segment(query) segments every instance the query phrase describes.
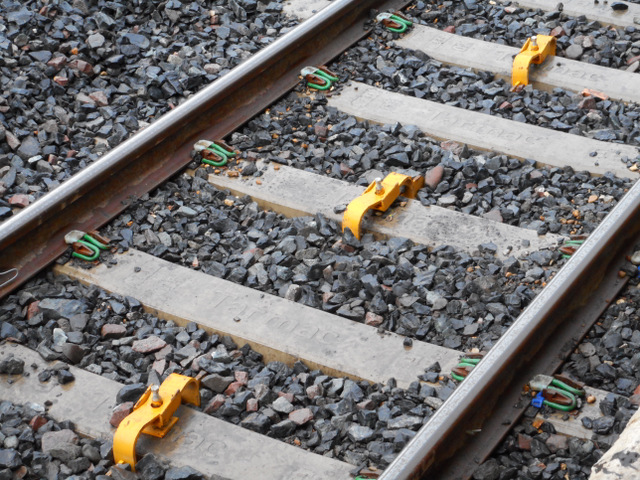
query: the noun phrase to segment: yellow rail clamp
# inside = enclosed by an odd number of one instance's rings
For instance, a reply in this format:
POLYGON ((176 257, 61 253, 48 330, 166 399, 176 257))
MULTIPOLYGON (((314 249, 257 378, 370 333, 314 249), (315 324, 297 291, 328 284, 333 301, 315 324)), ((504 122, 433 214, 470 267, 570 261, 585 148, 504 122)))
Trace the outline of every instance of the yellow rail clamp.
POLYGON ((512 73, 512 84, 514 88, 520 85, 529 85, 528 73, 531 64, 541 64, 549 55, 553 56, 556 52, 556 39, 554 36, 540 35, 536 37, 532 37, 527 40, 519 53, 514 58, 512 73))
POLYGON ((134 406, 132 413, 122 420, 115 432, 113 446, 113 453, 116 464, 128 463, 135 472, 136 455, 135 450, 138 437, 142 433, 162 438, 169 432, 173 425, 177 422, 178 418, 173 416, 181 403, 189 403, 199 407, 200 402, 199 385, 199 380, 173 373, 160 386, 156 385, 150 386, 134 406))
POLYGON ((368 186, 364 193, 359 197, 350 202, 343 216, 342 228, 343 232, 348 227, 357 239, 361 238, 360 225, 361 221, 367 211, 371 209, 384 212, 392 205, 399 195, 409 198, 415 198, 417 192, 424 184, 424 176, 419 176, 413 177, 393 172, 382 180, 378 178, 368 186))

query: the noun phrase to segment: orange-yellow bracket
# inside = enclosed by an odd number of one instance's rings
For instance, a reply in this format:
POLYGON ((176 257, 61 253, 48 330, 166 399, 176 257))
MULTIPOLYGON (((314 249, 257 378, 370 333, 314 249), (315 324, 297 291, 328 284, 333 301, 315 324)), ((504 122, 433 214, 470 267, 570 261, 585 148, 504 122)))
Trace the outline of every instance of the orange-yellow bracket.
POLYGON ((179 419, 173 416, 181 403, 189 403, 199 407, 200 402, 199 385, 199 380, 173 373, 159 386, 150 386, 134 406, 132 413, 123 420, 118 427, 114 436, 113 451, 115 463, 128 463, 135 472, 136 455, 135 451, 137 439, 142 432, 162 439, 179 419))
POLYGON ((556 38, 552 36, 542 35, 537 35, 537 37, 532 37, 527 40, 521 50, 514 59, 512 73, 512 84, 514 87, 520 85, 529 85, 528 73, 531 64, 541 64, 549 55, 553 56, 556 52, 556 38))
POLYGON ((393 172, 384 178, 384 180, 377 179, 369 185, 363 194, 350 202, 343 216, 342 230, 349 228, 356 238, 360 239, 361 236, 360 227, 361 220, 369 209, 381 211, 386 211, 401 193, 404 197, 411 198, 415 198, 417 191, 424 185, 424 176, 413 177, 393 172))

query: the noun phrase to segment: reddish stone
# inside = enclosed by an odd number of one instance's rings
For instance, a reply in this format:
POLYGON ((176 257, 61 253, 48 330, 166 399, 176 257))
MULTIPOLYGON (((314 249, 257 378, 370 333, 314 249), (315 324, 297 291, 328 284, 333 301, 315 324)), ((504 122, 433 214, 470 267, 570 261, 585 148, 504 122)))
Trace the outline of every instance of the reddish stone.
POLYGON ((29 196, 25 194, 15 194, 9 198, 9 204, 16 207, 23 208, 27 207, 30 203, 29 196))
POLYGON ((26 317, 27 315, 27 320, 31 319, 34 316, 39 313, 39 309, 38 307, 39 301, 35 301, 31 303, 30 303, 28 307, 27 308, 27 312, 26 317))
POLYGON ((125 402, 115 407, 112 413, 112 415, 109 421, 112 426, 117 428, 123 419, 127 417, 133 410, 134 402, 125 402))
POLYGON ((425 185, 432 189, 435 189, 442 179, 444 172, 444 168, 442 165, 438 165, 428 170, 425 174, 425 185))
POLYGON ((475 188, 477 188, 478 185, 475 183, 468 183, 465 185, 465 189, 469 190, 475 188))
POLYGON ((556 37, 556 38, 560 38, 566 34, 566 33, 563 28, 564 27, 558 26, 551 30, 550 35, 556 37))
POLYGON ((76 59, 68 63, 68 66, 71 68, 86 74, 90 74, 93 73, 93 66, 90 64, 82 60, 76 59))
POLYGON ((232 382, 227 388, 224 393, 226 394, 224 395, 230 396, 236 393, 243 385, 239 382, 235 381, 237 382, 232 382))
MULTIPOLYGON (((200 359, 207 356, 208 355, 199 355, 201 356, 197 356, 193 361, 191 367, 195 372, 200 372, 202 371, 200 365, 200 359)), ((159 353, 156 353, 156 359, 158 354, 159 353)))
POLYGON ((63 76, 54 76, 53 81, 60 85, 64 87, 65 86, 68 84, 68 78, 63 76))
POLYGON ((381 325, 383 323, 384 319, 381 315, 376 314, 372 312, 367 312, 365 318, 365 324, 370 326, 377 327, 381 325))
POLYGON ((584 98, 579 102, 578 108, 583 109, 595 109, 596 107, 596 100, 593 96, 589 96, 584 98))
POLYGON ((456 154, 457 154, 461 153, 464 147, 460 144, 451 140, 441 142, 440 147, 445 150, 451 151, 456 154))
POLYGON ((322 395, 322 387, 319 385, 313 385, 306 388, 306 393, 309 399, 313 399, 317 397, 322 395))
POLYGON ((294 401, 294 396, 292 393, 278 392, 278 397, 283 397, 292 404, 294 401))
POLYGON ((376 404, 373 400, 369 399, 367 399, 357 404, 357 408, 360 410, 373 410, 376 408, 376 404))
POLYGON ((638 385, 633 392, 634 395, 639 394, 640 396, 640 385, 638 385))
POLYGON ((568 448, 568 437, 564 436, 565 435, 550 434, 549 438, 546 440, 546 444, 549 449, 551 453, 555 453, 559 450, 563 450, 568 448))
POLYGON ((336 294, 332 292, 324 292, 322 295, 322 299, 323 303, 328 303, 330 300, 336 294))
POLYGON ((132 346, 132 350, 139 353, 149 353, 157 351, 161 349, 167 345, 165 341, 160 338, 156 336, 151 336, 146 339, 135 341, 132 346))
POLYGON ((237 382, 244 386, 248 384, 249 376, 248 372, 242 371, 235 371, 234 373, 234 377, 237 382))
POLYGON ((455 33, 455 26, 451 25, 444 28, 443 31, 447 33, 455 33))
POLYGON ((225 396, 221 394, 217 394, 216 397, 215 395, 204 410, 205 413, 211 413, 218 410, 225 402, 225 396))
POLYGON ((531 447, 531 442, 532 438, 530 436, 523 434, 518 434, 517 441, 518 439, 518 447, 522 450, 530 451, 531 447))
POLYGON ((510 109, 514 106, 511 103, 507 101, 504 101, 500 104, 499 109, 510 109))
POLYGON ((5 130, 5 135, 7 143, 12 150, 16 150, 21 144, 20 140, 11 132, 9 130, 5 130))
POLYGON ((332 248, 337 249, 339 249, 349 253, 353 253, 355 250, 355 248, 342 242, 342 240, 338 240, 333 244, 332 248))
POLYGON ((608 95, 604 93, 597 90, 586 88, 582 90, 581 94, 586 97, 591 96, 595 97, 601 100, 608 100, 608 95))
POLYGON ((155 370, 159 375, 163 374, 166 368, 167 361, 165 359, 161 359, 159 360, 155 360, 153 364, 152 365, 153 370, 155 370))
POLYGON ((155 353, 155 359, 158 360, 164 359, 168 354, 172 352, 173 349, 171 345, 167 345, 155 353))
POLYGON ((627 65, 630 65, 636 62, 636 61, 640 61, 640 55, 637 55, 632 57, 627 60, 627 65))
POLYGON ((629 402, 634 405, 640 406, 640 394, 635 394, 630 397, 629 398, 629 402))
POLYGON ((354 172, 352 169, 345 164, 341 162, 340 165, 340 171, 341 175, 353 174, 354 172))
POLYGON ((110 104, 106 95, 103 91, 95 91, 97 92, 90 93, 89 96, 98 106, 106 106, 110 104))
POLYGON ((321 138, 326 138, 328 134, 328 129, 326 126, 318 124, 314 125, 314 134, 321 138))
POLYGON ((312 411, 308 408, 301 409, 295 410, 289 413, 289 419, 298 425, 303 425, 310 421, 314 418, 312 411))
POLYGON ((63 55, 52 57, 47 63, 48 66, 51 66, 59 70, 67 63, 67 57, 63 55))
POLYGON ((101 336, 106 339, 113 338, 120 338, 126 334, 126 328, 124 325, 116 324, 105 324, 101 329, 101 336))
POLYGON ((250 398, 252 399, 247 400, 246 409, 247 412, 254 412, 258 411, 258 400, 254 398, 250 398))
POLYGON ((330 265, 329 265, 323 269, 323 278, 328 281, 331 282, 333 277, 332 278, 333 271, 333 267, 330 265))
POLYGON ((17 469, 13 471, 13 476, 12 478, 16 480, 20 480, 26 477, 26 476, 29 471, 27 467, 23 465, 17 469))
POLYGON ((29 425, 32 429, 32 430, 36 431, 48 422, 48 421, 44 416, 40 415, 35 415, 31 420, 29 424, 29 425))

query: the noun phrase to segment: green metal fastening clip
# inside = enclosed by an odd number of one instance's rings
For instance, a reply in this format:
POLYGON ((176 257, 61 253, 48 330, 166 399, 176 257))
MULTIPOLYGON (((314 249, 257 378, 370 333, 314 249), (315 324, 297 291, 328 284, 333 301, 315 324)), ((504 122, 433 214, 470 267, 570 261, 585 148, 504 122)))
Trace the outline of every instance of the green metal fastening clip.
POLYGON ((570 258, 575 252, 584 242, 586 239, 586 235, 572 235, 569 240, 564 243, 562 247, 558 250, 563 254, 562 257, 565 258, 570 258))
POLYGON ((215 141, 205 140, 200 140, 194 144, 194 150, 202 155, 202 163, 203 163, 213 166, 220 167, 225 166, 230 158, 233 158, 238 153, 225 143, 219 140, 215 141))
POLYGON ((581 384, 567 377, 561 375, 557 375, 550 377, 543 375, 537 375, 528 383, 532 390, 540 392, 532 399, 531 404, 535 407, 540 408, 544 405, 557 410, 566 412, 574 410, 578 405, 577 397, 585 396, 585 392, 581 384))
POLYGON ((78 258, 87 261, 93 261, 98 258, 101 250, 109 250, 109 240, 101 236, 96 232, 93 231, 88 233, 78 230, 72 230, 65 235, 64 239, 66 243, 72 246, 73 250, 72 257, 78 258))
POLYGON ((383 12, 378 14, 376 18, 377 21, 382 23, 384 27, 391 31, 395 33, 403 33, 414 24, 411 21, 399 12, 390 13, 388 12, 383 12))
POLYGON ((311 66, 307 66, 302 69, 300 73, 309 88, 313 88, 317 90, 328 90, 334 82, 338 81, 339 79, 334 73, 324 66, 317 67, 311 66))
POLYGON ((351 475, 355 475, 355 476, 354 480, 373 480, 379 478, 381 472, 377 471, 372 471, 371 469, 367 468, 363 470, 361 469, 359 472, 355 473, 351 473, 351 475))
POLYGON ((457 366, 452 369, 451 373, 451 377, 456 380, 462 382, 474 367, 479 363, 483 356, 483 354, 479 353, 477 354, 469 354, 466 356, 461 358, 457 366))

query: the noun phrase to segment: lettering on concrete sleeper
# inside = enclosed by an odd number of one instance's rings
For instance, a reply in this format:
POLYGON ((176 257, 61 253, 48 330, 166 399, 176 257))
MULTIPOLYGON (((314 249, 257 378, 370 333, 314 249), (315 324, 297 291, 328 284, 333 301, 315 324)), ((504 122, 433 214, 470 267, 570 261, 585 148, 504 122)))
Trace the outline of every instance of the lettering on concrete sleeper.
POLYGON ((570 65, 561 61, 557 60, 546 63, 543 66, 539 67, 539 71, 549 74, 554 73, 572 78, 592 81, 601 83, 609 80, 603 75, 595 73, 591 73, 581 68, 570 65))
MULTIPOLYGON (((254 319, 259 320, 265 316, 265 312, 279 308, 280 299, 273 299, 267 296, 261 299, 257 298, 259 294, 253 291, 251 295, 235 294, 233 290, 228 290, 224 297, 198 297, 199 301, 206 302, 207 311, 215 310, 217 317, 227 320, 238 317, 245 322, 254 319)), ((306 318, 305 312, 297 312, 293 319, 289 319, 273 316, 267 320, 266 325, 271 328, 289 334, 293 334, 297 337, 316 341, 331 345, 340 338, 338 334, 331 332, 323 332, 317 327, 312 327, 303 324, 304 320, 294 320, 306 318)), ((174 286, 167 283, 171 280, 160 273, 161 277, 165 284, 166 288, 175 292, 174 286)), ((202 311, 196 301, 192 306, 195 311, 202 311)), ((300 306, 294 305, 288 307, 301 310, 300 306)), ((158 285, 158 281, 154 281, 154 285, 158 285)), ((195 320, 202 322, 202 318, 195 320)))
MULTIPOLYGON (((467 131, 472 132, 483 137, 491 136, 504 138, 510 142, 525 142, 529 143, 546 142, 549 140, 535 135, 528 135, 509 129, 488 125, 486 119, 468 120, 470 114, 475 112, 468 112, 464 111, 458 112, 447 109, 442 109, 431 114, 428 120, 430 124, 429 128, 442 128, 444 123, 445 128, 457 127, 458 131, 467 131)), ((394 102, 395 94, 393 97, 387 96, 382 99, 378 99, 375 90, 368 90, 359 97, 365 99, 367 104, 377 98, 378 103, 376 111, 384 111, 391 115, 395 116, 394 120, 406 122, 407 106, 398 104, 394 102)), ((420 118, 425 118, 425 111, 421 109, 410 112, 420 118)), ((438 105, 431 108, 443 108, 438 105)), ((492 121, 489 118, 487 115, 487 120, 492 121)), ((420 108, 416 106, 412 108, 420 108)))
MULTIPOLYGON (((36 382, 29 382, 28 389, 30 393, 50 393, 58 385, 55 381, 43 382, 38 381, 36 382)), ((3 385, 10 389, 15 389, 20 388, 28 382, 18 377, 7 377, 6 375, 2 375, 1 380, 3 385)))
POLYGON ((353 96, 350 103, 357 108, 360 107, 367 106, 373 102, 378 100, 379 93, 375 89, 367 88, 364 93, 360 93, 353 96))
POLYGON ((166 440, 162 441, 162 445, 172 446, 174 451, 180 448, 185 448, 189 451, 194 452, 199 452, 197 457, 209 465, 218 465, 219 461, 213 459, 211 455, 206 455, 206 453, 214 454, 220 458, 228 451, 228 447, 224 441, 220 439, 219 434, 213 430, 203 435, 194 431, 185 431, 178 422, 171 430, 166 440))
POLYGON ((333 332, 325 331, 321 331, 320 328, 306 325, 302 325, 294 319, 272 316, 267 320, 266 325, 283 333, 286 333, 307 340, 314 340, 317 342, 321 342, 329 346, 335 346, 335 343, 340 339, 339 335, 333 332))
MULTIPOLYGON (((465 131, 472 132, 483 137, 483 140, 490 136, 503 138, 511 142, 515 142, 519 141, 533 143, 548 141, 541 137, 531 135, 527 136, 514 130, 508 130, 498 127, 487 125, 487 122, 483 119, 469 121, 464 119, 464 113, 440 111, 434 114, 430 120, 435 122, 437 120, 440 127, 444 123, 447 128, 456 128, 460 131, 465 131)), ((494 120, 487 118, 490 122, 494 120)))

